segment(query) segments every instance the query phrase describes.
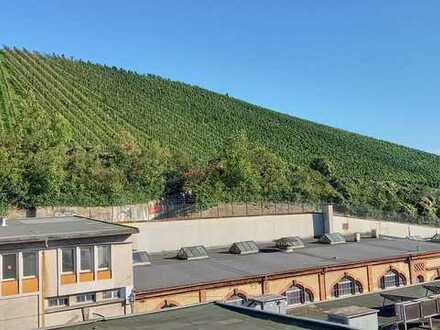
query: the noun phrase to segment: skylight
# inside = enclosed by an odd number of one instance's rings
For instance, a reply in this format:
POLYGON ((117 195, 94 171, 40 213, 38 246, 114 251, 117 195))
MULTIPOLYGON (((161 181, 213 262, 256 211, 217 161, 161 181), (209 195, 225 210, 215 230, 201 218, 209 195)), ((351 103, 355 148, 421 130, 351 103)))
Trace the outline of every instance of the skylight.
POLYGON ((236 242, 231 245, 229 252, 235 254, 249 254, 258 253, 259 249, 257 245, 254 241, 244 241, 240 242, 236 242))
POLYGON ((180 259, 187 260, 191 260, 204 259, 209 258, 206 248, 203 246, 192 246, 190 247, 182 247, 179 251, 177 257, 180 259))

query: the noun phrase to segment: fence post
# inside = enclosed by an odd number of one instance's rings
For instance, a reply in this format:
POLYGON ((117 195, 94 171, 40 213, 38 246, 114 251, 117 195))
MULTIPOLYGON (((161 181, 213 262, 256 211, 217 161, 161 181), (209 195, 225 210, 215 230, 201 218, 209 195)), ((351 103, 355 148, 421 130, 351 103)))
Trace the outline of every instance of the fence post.
POLYGON ((261 199, 260 204, 260 215, 263 215, 263 202, 261 199))
POLYGON ((277 202, 274 202, 274 212, 276 216, 277 214, 277 202))
POLYGON ((246 209, 245 207, 246 211, 246 216, 248 216, 248 203, 246 199, 245 205, 246 209))
POLYGON ((230 202, 231 208, 231 214, 233 217, 234 213, 233 202, 234 201, 230 202))
POLYGON ((217 217, 219 218, 220 217, 219 204, 218 202, 217 204, 217 217))

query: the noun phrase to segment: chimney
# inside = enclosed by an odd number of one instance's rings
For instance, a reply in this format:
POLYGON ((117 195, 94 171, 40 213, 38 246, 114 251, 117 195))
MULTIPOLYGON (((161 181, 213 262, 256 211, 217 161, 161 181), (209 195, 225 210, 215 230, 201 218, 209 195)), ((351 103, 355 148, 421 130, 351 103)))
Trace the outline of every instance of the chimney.
POLYGON ((7 225, 7 218, 5 217, 0 217, 0 222, 2 227, 6 227, 7 225))
POLYGON ((335 232, 334 231, 333 220, 333 204, 325 203, 323 203, 321 207, 322 209, 322 215, 324 227, 324 234, 331 233, 335 232))

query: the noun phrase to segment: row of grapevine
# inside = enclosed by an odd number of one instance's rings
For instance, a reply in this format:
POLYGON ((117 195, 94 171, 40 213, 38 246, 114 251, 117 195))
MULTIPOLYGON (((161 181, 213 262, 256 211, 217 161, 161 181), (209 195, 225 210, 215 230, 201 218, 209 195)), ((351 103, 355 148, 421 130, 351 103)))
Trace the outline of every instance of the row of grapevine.
MULTIPOLYGON (((243 130, 252 140, 272 150, 293 165, 307 166, 316 157, 326 158, 332 163, 337 175, 342 178, 354 178, 381 181, 395 181, 404 184, 425 184, 436 187, 440 184, 439 157, 430 154, 321 125, 264 109, 228 96, 218 94, 200 88, 150 75, 142 75, 124 70, 56 56, 50 56, 18 50, 4 50, 1 68, 4 72, 2 80, 8 75, 28 89, 34 92, 42 106, 62 114, 73 127, 79 143, 107 145, 116 141, 120 132, 126 131, 142 142, 157 141, 172 150, 178 150, 200 160, 208 160, 217 154, 225 139, 243 130)), ((11 105, 6 104, 2 122, 13 121, 11 105)), ((7 85, 1 82, 2 94, 7 93, 7 85)))

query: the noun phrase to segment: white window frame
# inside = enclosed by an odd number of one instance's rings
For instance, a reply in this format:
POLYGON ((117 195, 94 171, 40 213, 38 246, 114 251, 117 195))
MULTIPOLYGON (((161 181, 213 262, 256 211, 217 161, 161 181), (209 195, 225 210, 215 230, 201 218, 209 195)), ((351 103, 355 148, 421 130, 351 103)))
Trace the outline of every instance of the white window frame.
POLYGON ((60 308, 64 307, 68 307, 69 305, 69 297, 67 296, 60 296, 62 297, 57 297, 47 298, 47 308, 52 309, 60 308), (51 300, 55 300, 57 303, 56 305, 50 306, 50 302, 51 300), (58 303, 62 300, 64 300, 67 302, 64 304, 60 304, 58 303))
POLYGON ((77 249, 74 247, 66 247, 60 249, 61 259, 61 274, 63 275, 76 274, 78 269, 78 262, 77 249), (64 271, 63 268, 63 250, 72 250, 73 252, 73 262, 72 260, 73 266, 73 270, 71 271, 64 271))
POLYGON ((21 254, 21 258, 22 267, 21 265, 22 271, 22 279, 29 279, 38 278, 39 270, 39 255, 38 251, 24 251, 19 254, 21 254), (31 253, 35 255, 36 262, 35 265, 35 275, 24 275, 24 262, 25 264, 24 254, 31 254, 31 253))
POLYGON ((121 290, 119 289, 109 289, 111 290, 107 290, 103 291, 101 296, 103 300, 114 300, 121 299, 121 290), (106 293, 110 293, 111 296, 109 297, 105 297, 105 295, 106 293))
POLYGON ((83 294, 79 294, 75 295, 75 304, 88 304, 95 303, 96 301, 96 293, 85 293, 83 294), (78 301, 79 296, 80 297, 84 297, 85 299, 85 301, 78 301), (89 300, 86 298, 88 297, 91 296, 92 298, 93 299, 89 300))
POLYGON ((92 272, 93 274, 95 267, 95 260, 94 256, 95 252, 94 246, 80 246, 78 249, 77 253, 78 255, 78 260, 79 268, 78 268, 80 273, 88 273, 92 272), (81 249, 90 249, 91 253, 91 257, 90 261, 91 265, 90 269, 82 269, 82 260, 81 249))
POLYGON ((18 252, 13 252, 9 253, 5 253, 1 254, 1 262, 2 260, 0 267, 1 265, 1 280, 5 282, 10 281, 19 281, 20 277, 20 264, 19 259, 20 253, 18 252), (15 255, 15 278, 4 278, 3 266, 4 262, 4 256, 8 256, 6 255, 15 255))
POLYGON ((112 245, 108 244, 109 245, 98 245, 96 246, 97 254, 97 266, 96 264, 97 271, 101 271, 110 270, 112 269, 112 245), (106 267, 100 267, 99 262, 99 247, 104 247, 108 248, 109 252, 109 265, 106 267))

